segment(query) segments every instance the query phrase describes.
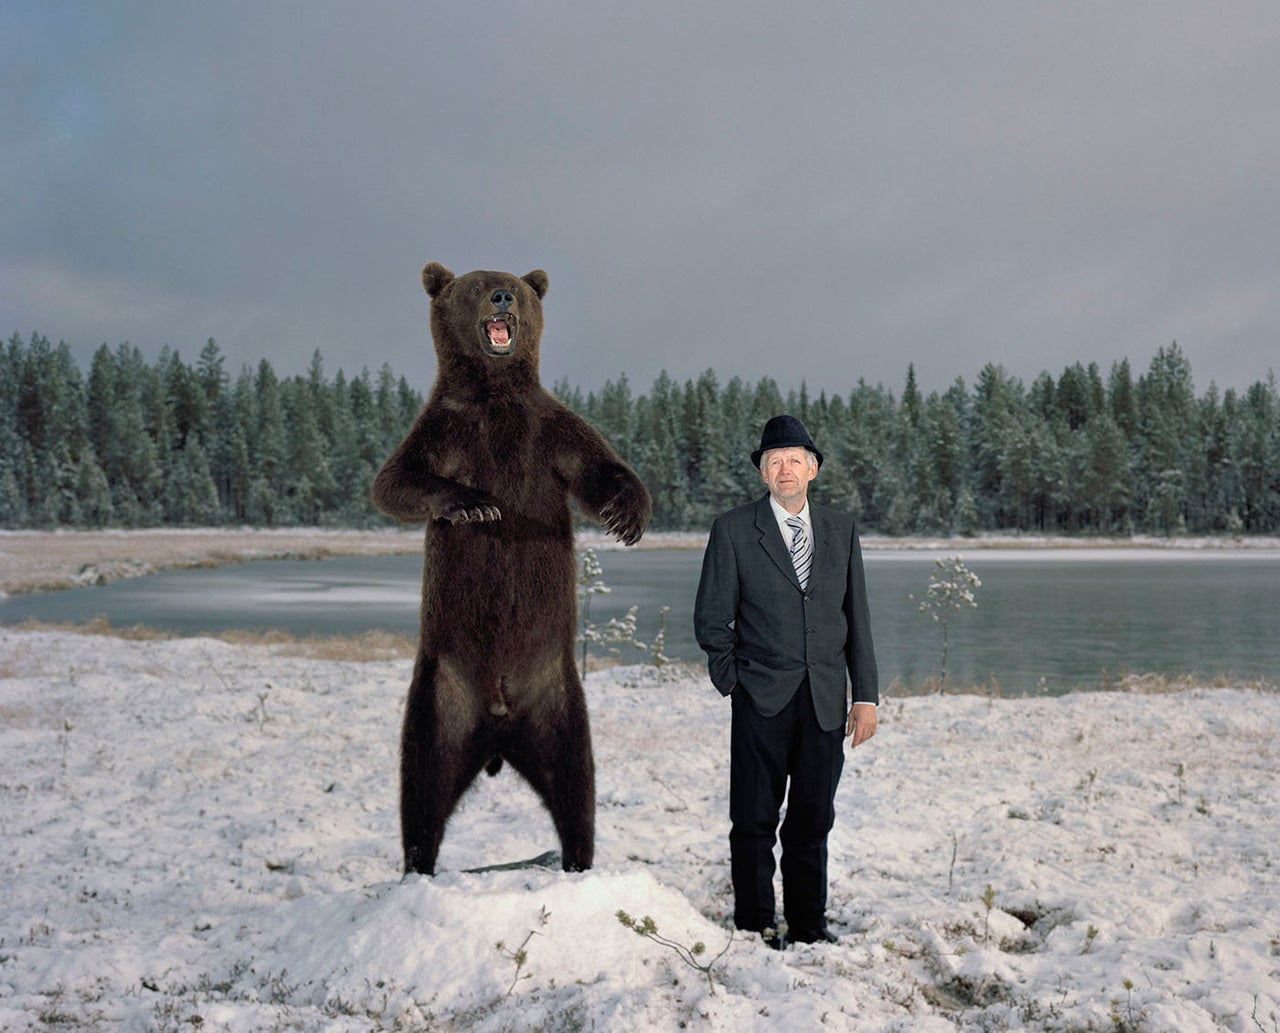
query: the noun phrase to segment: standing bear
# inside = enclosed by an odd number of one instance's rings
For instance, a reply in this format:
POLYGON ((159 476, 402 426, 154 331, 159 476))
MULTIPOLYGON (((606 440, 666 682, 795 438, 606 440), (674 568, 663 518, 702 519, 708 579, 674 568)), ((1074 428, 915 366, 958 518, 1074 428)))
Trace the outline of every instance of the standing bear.
POLYGON ((401 824, 405 871, 433 874, 444 828, 458 801, 483 767, 494 775, 505 760, 536 789, 555 823, 565 871, 589 869, 594 851, 594 769, 586 702, 574 661, 577 574, 569 497, 627 546, 639 541, 651 514, 650 496, 639 478, 594 429, 540 386, 539 350, 548 277, 541 269, 522 276, 479 270, 460 276, 431 261, 421 275, 431 302, 431 329, 437 357, 437 380, 412 429, 379 471, 373 485, 373 501, 382 512, 403 522, 426 522, 419 646, 403 722, 401 752, 401 824))

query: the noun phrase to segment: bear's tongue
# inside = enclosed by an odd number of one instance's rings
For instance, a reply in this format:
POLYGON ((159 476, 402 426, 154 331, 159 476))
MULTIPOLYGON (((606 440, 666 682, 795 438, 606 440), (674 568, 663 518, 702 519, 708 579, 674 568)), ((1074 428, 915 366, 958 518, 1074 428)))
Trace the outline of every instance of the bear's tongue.
POLYGON ((504 320, 494 320, 487 323, 487 331, 491 343, 496 346, 504 346, 509 344, 509 328, 504 320))

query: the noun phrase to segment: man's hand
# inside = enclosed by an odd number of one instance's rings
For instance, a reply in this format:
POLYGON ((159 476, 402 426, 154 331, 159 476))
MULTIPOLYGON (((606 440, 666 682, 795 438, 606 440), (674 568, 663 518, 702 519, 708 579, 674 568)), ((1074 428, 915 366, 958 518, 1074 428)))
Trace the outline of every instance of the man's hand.
POLYGON ((846 735, 851 737, 850 748, 854 748, 872 737, 876 732, 878 716, 876 705, 868 703, 854 703, 849 714, 846 731, 846 735))

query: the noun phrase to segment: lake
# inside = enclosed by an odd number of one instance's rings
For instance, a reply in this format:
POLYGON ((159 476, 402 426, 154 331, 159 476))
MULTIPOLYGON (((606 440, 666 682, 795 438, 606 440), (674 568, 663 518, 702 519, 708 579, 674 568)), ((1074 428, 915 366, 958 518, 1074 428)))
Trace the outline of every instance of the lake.
MULTIPOLYGON (((1055 693, 1098 684, 1127 672, 1278 679, 1280 664, 1280 552, 1271 550, 1109 549, 987 549, 965 554, 966 565, 982 579, 976 607, 952 615, 950 669, 955 684, 988 684, 994 677, 1004 694, 1055 693)), ((383 628, 416 633, 421 560, 412 556, 334 558, 320 561, 263 561, 211 569, 167 572, 108 585, 0 599, 0 622, 11 625, 26 619, 81 622, 103 615, 117 628, 141 624, 186 634, 235 628, 279 629, 295 634, 333 635, 383 628)), ((692 609, 702 550, 598 551, 609 594, 592 596, 590 617, 597 626, 638 606, 638 639, 648 642, 656 635, 660 608, 668 606, 665 652, 669 657, 701 662, 703 655, 692 638, 692 609)), ((937 551, 876 550, 865 553, 874 634, 883 687, 896 679, 916 687, 941 668, 942 629, 919 611, 937 551)), ((641 663, 645 654, 631 648, 619 658, 641 663)))

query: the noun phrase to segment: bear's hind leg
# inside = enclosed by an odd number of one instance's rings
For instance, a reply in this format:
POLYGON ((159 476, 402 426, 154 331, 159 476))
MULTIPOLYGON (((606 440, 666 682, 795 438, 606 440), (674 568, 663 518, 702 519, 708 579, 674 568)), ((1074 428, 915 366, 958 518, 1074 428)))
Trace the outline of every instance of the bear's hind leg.
POLYGON ((553 691, 563 693, 564 705, 553 718, 547 713, 526 715, 514 732, 514 739, 506 754, 512 765, 534 788, 550 812, 561 846, 563 868, 567 871, 587 870, 593 865, 595 804, 594 766, 585 696, 571 660, 564 683, 553 691))
POLYGON ((459 799, 481 770, 484 758, 477 747, 474 729, 460 727, 456 722, 440 722, 437 712, 439 670, 435 663, 423 662, 409 691, 402 731, 400 816, 405 873, 433 875, 445 827, 459 799))

